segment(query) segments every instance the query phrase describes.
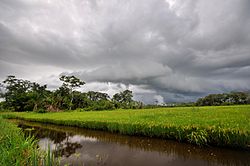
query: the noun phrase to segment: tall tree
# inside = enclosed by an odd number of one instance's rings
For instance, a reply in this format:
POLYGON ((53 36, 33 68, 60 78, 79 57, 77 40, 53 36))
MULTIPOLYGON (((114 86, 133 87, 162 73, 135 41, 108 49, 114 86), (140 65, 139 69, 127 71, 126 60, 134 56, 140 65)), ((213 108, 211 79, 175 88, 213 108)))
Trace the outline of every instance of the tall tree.
POLYGON ((125 91, 118 93, 116 93, 113 97, 113 99, 112 99, 115 104, 116 107, 120 107, 120 105, 125 108, 130 107, 131 102, 132 104, 133 98, 132 100, 133 94, 132 96, 132 91, 128 90, 125 90, 125 91))
POLYGON ((85 84, 85 82, 80 80, 80 79, 74 76, 68 76, 62 75, 60 78, 61 81, 63 81, 63 86, 65 86, 69 88, 71 97, 70 102, 70 106, 69 108, 71 111, 73 99, 74 95, 73 91, 74 89, 79 87, 85 84))
POLYGON ((46 91, 47 85, 42 85, 42 86, 37 83, 33 82, 32 84, 31 82, 31 89, 28 93, 29 96, 30 94, 31 99, 32 104, 33 102, 33 111, 37 111, 39 107, 44 109, 45 105, 45 101, 48 94, 48 93, 47 89, 46 91))
POLYGON ((110 99, 109 98, 108 94, 99 92, 91 91, 90 90, 87 94, 88 98, 92 101, 106 100, 110 99))
POLYGON ((14 76, 10 75, 3 81, 3 84, 5 88, 5 92, 3 95, 3 96, 5 99, 6 106, 15 110, 13 111, 24 111, 26 103, 29 100, 27 94, 28 90, 30 90, 31 86, 31 82, 26 80, 18 79, 14 76))
POLYGON ((55 90, 53 94, 52 93, 52 97, 50 103, 53 108, 54 109, 56 110, 69 109, 70 105, 70 101, 71 95, 70 90, 67 86, 63 85, 62 86, 55 90))

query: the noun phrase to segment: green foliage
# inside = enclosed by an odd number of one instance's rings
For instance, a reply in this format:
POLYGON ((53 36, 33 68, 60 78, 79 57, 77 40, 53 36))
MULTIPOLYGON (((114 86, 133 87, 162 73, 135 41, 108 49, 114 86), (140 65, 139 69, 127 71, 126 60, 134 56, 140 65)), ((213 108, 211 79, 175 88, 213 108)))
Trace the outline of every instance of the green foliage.
POLYGON ((95 102, 92 107, 93 110, 98 110, 96 111, 105 110, 113 110, 114 108, 114 106, 112 102, 108 100, 100 100, 96 102, 95 102))
POLYGON ((20 79, 16 79, 15 76, 8 76, 3 82, 6 87, 6 92, 2 95, 5 99, 5 106, 14 108, 15 111, 20 111, 24 110, 25 104, 29 99, 27 95, 26 94, 27 92, 30 88, 31 84, 29 81, 20 79))
POLYGON ((86 94, 88 99, 92 101, 93 101, 108 100, 109 98, 108 94, 99 92, 91 91, 90 91, 86 94))
POLYGON ((129 135, 138 135, 163 138, 172 139, 184 142, 189 142, 200 146, 205 145, 227 146, 232 147, 240 147, 244 148, 250 145, 250 123, 249 119, 250 115, 250 105, 243 105, 241 106, 196 107, 195 112, 193 107, 183 107, 161 108, 150 109, 130 110, 104 111, 100 112, 93 111, 87 112, 73 112, 51 113, 44 114, 28 113, 10 113, 4 116, 7 118, 18 118, 33 121, 56 124, 70 126, 75 126, 92 129, 104 130, 112 132, 116 132, 129 135))
POLYGON ((14 165, 18 164, 20 165, 24 165, 30 161, 30 155, 34 153, 33 149, 34 145, 34 141, 33 139, 29 137, 25 139, 23 134, 17 127, 12 124, 6 122, 1 119, 0 120, 0 142, 1 140, 0 149, 0 156, 1 160, 0 161, 0 165, 14 165))
POLYGON ((208 132, 205 130, 194 128, 193 131, 192 131, 187 135, 188 139, 189 142, 200 146, 205 145, 207 145, 208 139, 207 141, 208 137, 208 132))
MULTIPOLYGON (((132 99, 133 95, 132 96, 132 91, 128 90, 125 90, 125 91, 118 93, 116 93, 113 97, 112 101, 114 102, 115 108, 122 108, 127 109, 132 107, 132 105, 131 105, 133 101, 132 99)), ((135 105, 134 102, 133 104, 135 105)))
POLYGON ((61 87, 68 88, 69 90, 69 94, 71 95, 69 105, 69 107, 70 111, 73 105, 73 102, 72 104, 74 96, 73 89, 81 86, 85 84, 85 82, 80 80, 80 79, 74 76, 67 76, 63 75, 59 78, 62 82, 63 80, 63 86, 61 87))
POLYGON ((46 89, 46 85, 42 86, 36 83, 33 83, 29 81, 15 78, 15 76, 8 76, 6 80, 3 81, 3 86, 5 89, 5 93, 2 94, 2 98, 3 96, 5 100, 3 103, 3 108, 8 109, 13 109, 13 111, 21 112, 22 111, 31 111, 35 110, 39 108, 44 108, 44 99, 45 99, 48 92, 46 89))
POLYGON ((25 137, 23 132, 15 125, 11 123, 9 123, 5 121, 0 117, 0 165, 2 166, 15 165, 29 165, 36 166, 41 165, 48 166, 53 164, 54 165, 59 165, 59 160, 58 160, 54 158, 49 158, 45 156, 51 155, 50 151, 46 152, 40 151, 39 150, 37 146, 37 141, 32 137, 25 137))
POLYGON ((62 82, 63 80, 63 85, 70 88, 71 89, 78 87, 80 87, 80 86, 85 84, 85 82, 80 80, 80 79, 74 76, 67 76, 63 75, 59 78, 62 82))
POLYGON ((212 106, 227 105, 244 104, 250 104, 250 94, 245 92, 230 92, 232 93, 215 94, 211 94, 203 98, 198 99, 196 103, 197 106, 212 106))
POLYGON ((46 112, 45 110, 52 112, 56 112, 64 110, 74 110, 79 108, 86 111, 103 110, 111 110, 117 108, 142 108, 142 102, 137 102, 132 100, 132 91, 126 90, 122 92, 115 94, 112 101, 108 95, 109 94, 99 92, 91 91, 86 93, 82 93, 78 91, 74 91, 74 89, 81 86, 85 84, 85 82, 74 76, 64 76, 64 75, 59 78, 64 83, 59 88, 54 91, 47 90, 47 86, 45 85, 42 86, 37 83, 15 78, 15 76, 8 76, 6 80, 0 85, 1 89, 1 96, 6 100, 0 103, 0 110, 5 110, 7 109, 11 111, 21 112, 26 111, 42 112, 46 112))
POLYGON ((60 109, 61 110, 65 109, 69 109, 71 104, 70 99, 70 93, 71 93, 69 88, 65 86, 62 86, 60 87, 54 91, 55 92, 51 94, 51 98, 50 103, 52 105, 56 108, 60 109))
POLYGON ((90 107, 91 103, 91 102, 90 98, 89 100, 86 93, 82 93, 77 91, 72 92, 74 93, 73 98, 72 105, 72 109, 74 110, 80 108, 85 108, 90 107))
MULTIPOLYGON (((15 76, 8 76, 3 82, 3 84, 0 84, 0 97, 4 98, 4 101, 0 102, 0 111, 4 111, 6 110, 20 112, 27 111, 42 112, 46 112, 45 110, 52 112, 56 112, 64 110, 71 110, 80 109, 86 111, 104 110, 121 109, 130 109, 153 108, 159 108, 164 106, 154 105, 150 105, 144 106, 142 102, 134 101, 132 91, 128 90, 115 94, 112 99, 105 93, 91 91, 84 93, 74 90, 76 88, 81 86, 85 84, 85 82, 74 76, 66 76, 64 75, 59 78, 64 83, 59 88, 53 91, 48 91, 46 85, 40 85, 37 83, 15 78, 15 76)), ((172 106, 176 107, 185 106, 189 107, 198 106, 228 105, 239 104, 245 104, 250 103, 250 94, 243 92, 230 92, 232 93, 216 94, 212 94, 207 96, 203 98, 198 99, 196 103, 177 103, 172 106)))

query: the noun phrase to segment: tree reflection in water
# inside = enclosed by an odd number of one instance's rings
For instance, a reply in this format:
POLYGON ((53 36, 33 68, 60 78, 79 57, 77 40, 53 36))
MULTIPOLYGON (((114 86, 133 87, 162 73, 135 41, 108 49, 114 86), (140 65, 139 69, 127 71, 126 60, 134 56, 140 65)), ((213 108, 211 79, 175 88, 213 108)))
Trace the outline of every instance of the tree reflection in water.
POLYGON ((26 135, 26 136, 31 135, 35 136, 35 138, 40 139, 45 138, 49 139, 52 144, 53 144, 55 148, 53 150, 52 148, 54 155, 55 153, 55 157, 61 156, 64 157, 68 157, 76 153, 76 149, 82 148, 82 145, 77 142, 72 142, 69 138, 73 136, 71 133, 64 132, 51 130, 45 128, 35 127, 29 128, 31 127, 23 124, 19 124, 18 127, 22 128, 26 135))
POLYGON ((73 163, 73 165, 82 165, 82 163, 86 163, 89 165, 97 165, 101 163, 108 163, 108 165, 124 165, 125 162, 128 165, 185 165, 229 165, 233 166, 240 165, 249 165, 250 161, 250 151, 241 151, 219 148, 211 148, 213 147, 202 148, 188 144, 183 144, 173 141, 141 137, 123 136, 125 135, 114 134, 107 132, 88 130, 78 128, 52 125, 46 125, 39 123, 21 121, 17 121, 20 127, 24 130, 27 135, 30 134, 43 141, 41 144, 46 148, 46 142, 52 144, 51 149, 56 157, 60 156, 63 160, 62 163, 73 163))

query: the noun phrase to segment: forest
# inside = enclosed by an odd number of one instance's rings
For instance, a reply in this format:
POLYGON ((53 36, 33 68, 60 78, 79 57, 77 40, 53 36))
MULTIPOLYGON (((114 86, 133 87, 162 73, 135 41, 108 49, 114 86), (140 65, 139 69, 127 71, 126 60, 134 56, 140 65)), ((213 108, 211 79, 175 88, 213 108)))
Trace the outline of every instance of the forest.
MULTIPOLYGON (((0 84, 0 97, 4 99, 0 103, 0 111, 12 111, 16 112, 31 111, 43 113, 46 112, 55 112, 68 110, 91 111, 107 110, 122 109, 131 109, 152 108, 165 106, 160 104, 148 105, 144 105, 141 101, 137 101, 133 100, 133 92, 129 89, 117 93, 110 97, 107 93, 97 92, 96 91, 82 92, 79 89, 87 83, 74 76, 68 76, 62 75, 59 79, 63 82, 61 86, 54 90, 48 90, 46 85, 41 85, 38 83, 27 80, 19 79, 14 76, 10 75, 0 84)), ((173 106, 209 106, 232 105, 250 104, 250 96, 248 92, 229 92, 231 93, 215 94, 210 94, 204 97, 200 98, 195 102, 185 103, 178 103, 173 106)))
POLYGON ((127 109, 128 108, 141 108, 144 104, 141 102, 135 101, 132 99, 133 95, 131 90, 127 90, 114 94, 112 98, 107 94, 99 92, 92 91, 86 92, 81 92, 76 88, 79 88, 86 83, 75 76, 67 76, 63 75, 59 78, 62 82, 62 85, 56 89, 52 91, 47 89, 47 85, 41 85, 35 82, 31 82, 27 80, 19 79, 14 76, 9 76, 2 82, 1 87, 1 96, 4 100, 1 102, 0 107, 1 110, 5 110, 19 112, 27 111, 44 112, 48 111, 53 112, 57 112, 63 110, 70 110, 81 109, 81 111, 98 110, 109 110, 121 108, 127 109))

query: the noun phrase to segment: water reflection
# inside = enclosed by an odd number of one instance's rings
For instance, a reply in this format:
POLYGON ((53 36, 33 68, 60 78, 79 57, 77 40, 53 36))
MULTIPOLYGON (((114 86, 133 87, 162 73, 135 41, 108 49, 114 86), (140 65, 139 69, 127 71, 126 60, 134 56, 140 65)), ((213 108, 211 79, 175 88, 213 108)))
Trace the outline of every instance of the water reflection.
POLYGON ((63 165, 69 163, 73 165, 153 165, 173 165, 177 166, 182 165, 236 165, 250 165, 250 152, 246 151, 232 150, 220 148, 214 148, 210 147, 206 148, 201 148, 187 144, 182 144, 174 141, 170 141, 150 138, 125 136, 117 134, 112 134, 107 132, 88 130, 71 127, 65 127, 53 125, 47 125, 22 121, 15 121, 25 132, 27 134, 35 135, 39 140, 39 146, 43 149, 50 147, 53 152, 56 156, 61 156, 61 164, 63 165))

